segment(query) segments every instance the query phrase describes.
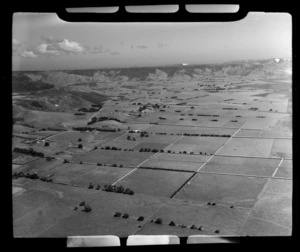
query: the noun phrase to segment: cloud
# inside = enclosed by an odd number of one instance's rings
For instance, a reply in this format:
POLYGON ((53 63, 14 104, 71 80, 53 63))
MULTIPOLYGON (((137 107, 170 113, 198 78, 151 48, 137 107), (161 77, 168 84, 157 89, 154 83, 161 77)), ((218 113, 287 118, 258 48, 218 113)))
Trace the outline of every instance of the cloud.
POLYGON ((20 41, 19 41, 16 39, 14 37, 12 41, 13 45, 20 45, 21 44, 20 41))
POLYGON ((158 48, 167 47, 168 45, 168 44, 160 42, 157 44, 158 48))
POLYGON ((35 58, 38 56, 32 51, 26 51, 28 50, 24 51, 21 55, 21 57, 26 58, 35 58))
POLYGON ((12 55, 15 56, 19 56, 21 52, 20 51, 21 47, 23 43, 14 38, 13 37, 12 44, 12 55))
POLYGON ((58 46, 63 50, 69 52, 83 52, 84 50, 83 46, 81 46, 78 42, 72 41, 70 41, 66 39, 65 39, 61 42, 57 43, 58 46))
POLYGON ((91 46, 83 45, 78 42, 67 39, 54 38, 51 36, 45 37, 47 36, 42 35, 41 37, 42 43, 36 46, 33 50, 34 53, 39 56, 56 56, 67 55, 88 54, 96 54, 109 52, 112 50, 104 48, 101 46, 91 46))
POLYGON ((58 50, 55 50, 52 46, 52 50, 51 47, 51 46, 47 44, 43 43, 43 44, 38 45, 36 49, 36 53, 40 54, 49 55, 55 55, 57 56, 61 54, 58 50))

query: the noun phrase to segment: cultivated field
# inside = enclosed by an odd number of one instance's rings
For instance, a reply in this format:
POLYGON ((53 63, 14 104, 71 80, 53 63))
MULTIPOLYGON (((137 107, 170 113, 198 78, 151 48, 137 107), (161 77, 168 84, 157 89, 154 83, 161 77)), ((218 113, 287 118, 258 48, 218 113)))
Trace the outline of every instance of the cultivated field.
MULTIPOLYGON (((257 71, 249 75, 229 74, 218 71, 211 66, 190 66, 180 73, 162 68, 136 69, 130 78, 128 70, 121 70, 112 77, 122 76, 118 80, 102 81, 92 83, 64 84, 69 88, 61 89, 62 95, 58 98, 57 88, 55 99, 62 99, 56 109, 47 97, 48 93, 18 94, 13 96, 14 113, 12 163, 13 228, 15 237, 65 237, 69 235, 117 235, 123 237, 134 234, 171 234, 182 236, 197 234, 210 235, 253 236, 292 235, 292 188, 293 176, 291 78, 284 75, 258 75, 257 71), (47 109, 40 109, 39 102, 48 101, 47 109)), ((274 62, 258 63, 277 69, 274 62)), ((78 75, 85 77, 86 71, 78 71, 78 75)))

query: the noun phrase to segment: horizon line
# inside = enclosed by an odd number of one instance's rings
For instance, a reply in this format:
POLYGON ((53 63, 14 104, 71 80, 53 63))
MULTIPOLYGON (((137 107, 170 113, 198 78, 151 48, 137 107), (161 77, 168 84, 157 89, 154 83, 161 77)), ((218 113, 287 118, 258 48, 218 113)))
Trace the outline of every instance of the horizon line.
MULTIPOLYGON (((214 63, 190 63, 192 64, 186 63, 177 63, 165 65, 159 65, 139 66, 133 66, 113 67, 115 66, 110 67, 106 67, 86 68, 64 69, 60 69, 30 70, 13 70, 12 68, 12 72, 38 72, 57 71, 77 71, 84 70, 111 69, 120 69, 141 68, 148 68, 159 67, 157 68, 166 67, 173 67, 177 66, 186 67, 192 66, 211 65, 216 65, 223 64, 236 63, 246 61, 266 61, 274 59, 277 59, 275 56, 271 58, 250 59, 226 61, 214 63)), ((292 59, 292 57, 288 57, 286 58, 280 57, 279 59, 293 60, 292 59)))

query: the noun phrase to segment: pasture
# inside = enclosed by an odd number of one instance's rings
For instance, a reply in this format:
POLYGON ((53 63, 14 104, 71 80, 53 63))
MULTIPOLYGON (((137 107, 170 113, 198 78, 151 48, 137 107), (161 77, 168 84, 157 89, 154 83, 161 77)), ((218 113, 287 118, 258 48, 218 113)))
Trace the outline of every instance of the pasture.
POLYGON ((267 178, 261 178, 242 176, 212 174, 198 173, 185 187, 176 194, 175 199, 185 199, 197 202, 205 203, 212 202, 216 202, 216 204, 223 204, 227 205, 232 204, 235 206, 239 206, 243 207, 250 208, 255 204, 257 197, 263 188, 264 184, 267 182, 267 178))
POLYGON ((131 188, 134 192, 149 195, 164 197, 169 197, 189 178, 190 178, 192 174, 188 172, 183 172, 171 171, 159 170, 145 169, 139 168, 124 178, 115 185, 121 184, 125 187, 131 188))

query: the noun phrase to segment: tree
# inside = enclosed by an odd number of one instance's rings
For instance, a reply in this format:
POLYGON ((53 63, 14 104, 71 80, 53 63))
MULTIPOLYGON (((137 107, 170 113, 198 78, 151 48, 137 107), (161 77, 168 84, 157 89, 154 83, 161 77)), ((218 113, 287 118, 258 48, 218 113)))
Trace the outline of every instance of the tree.
POLYGON ((85 201, 83 201, 78 205, 81 206, 85 206, 85 201))
POLYGON ((129 216, 127 213, 124 213, 122 217, 123 218, 127 219, 129 216))
POLYGON ((81 142, 83 140, 80 138, 79 137, 78 142, 81 142))
POLYGON ((117 187, 117 193, 123 193, 125 190, 123 186, 121 185, 117 187))
POLYGON ((156 224, 162 224, 163 222, 164 221, 160 218, 157 218, 155 221, 156 224))
POLYGON ((47 147, 49 146, 49 142, 45 142, 44 146, 47 147))
POLYGON ((98 184, 96 188, 96 190, 100 190, 100 185, 98 184))
POLYGON ((85 205, 83 211, 86 212, 91 212, 92 210, 92 209, 89 205, 85 205))
POLYGON ((145 217, 141 216, 136 220, 141 221, 145 220, 144 219, 144 218, 145 217))
POLYGON ((116 212, 114 215, 114 217, 121 217, 121 213, 120 212, 116 212))
POLYGON ((93 189, 93 187, 94 187, 92 183, 90 183, 88 189, 93 189))
POLYGON ((83 148, 82 144, 78 144, 78 148, 82 149, 83 148))
POLYGON ((174 221, 172 221, 168 224, 171 226, 175 226, 175 225, 174 221))

